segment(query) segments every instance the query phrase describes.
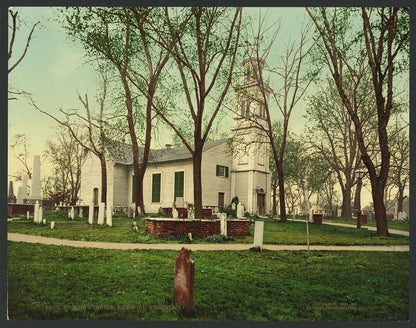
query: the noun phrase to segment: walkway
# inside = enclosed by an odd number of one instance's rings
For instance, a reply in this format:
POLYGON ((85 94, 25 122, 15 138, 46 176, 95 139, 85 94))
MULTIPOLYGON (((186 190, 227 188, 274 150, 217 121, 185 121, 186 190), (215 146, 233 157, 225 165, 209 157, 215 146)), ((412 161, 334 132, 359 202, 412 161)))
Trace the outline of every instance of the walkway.
MULTIPOLYGON (((252 249, 252 244, 169 244, 165 243, 161 244, 150 244, 120 243, 92 242, 66 240, 46 237, 14 233, 8 233, 8 240, 16 242, 39 243, 49 245, 57 245, 77 247, 126 250, 146 249, 159 250, 175 250, 179 251, 183 246, 193 251, 209 251, 232 250, 236 251, 252 249)), ((378 246, 367 245, 359 246, 334 246, 310 245, 310 251, 382 251, 405 252, 409 251, 409 245, 378 246)), ((292 251, 307 250, 307 245, 263 245, 263 250, 282 251, 287 250, 292 251)))
MULTIPOLYGON (((352 228, 356 228, 356 225, 350 224, 335 223, 326 221, 323 221, 322 224, 327 225, 338 226, 352 228)), ((390 234, 394 234, 406 236, 409 236, 409 232, 407 231, 398 230, 392 229, 388 229, 388 230, 390 234)), ((378 228, 365 225, 362 225, 362 228, 365 229, 372 231, 377 231, 377 229, 378 228)), ((302 222, 305 223, 305 220, 299 219, 290 219, 289 217, 288 221, 302 222)))

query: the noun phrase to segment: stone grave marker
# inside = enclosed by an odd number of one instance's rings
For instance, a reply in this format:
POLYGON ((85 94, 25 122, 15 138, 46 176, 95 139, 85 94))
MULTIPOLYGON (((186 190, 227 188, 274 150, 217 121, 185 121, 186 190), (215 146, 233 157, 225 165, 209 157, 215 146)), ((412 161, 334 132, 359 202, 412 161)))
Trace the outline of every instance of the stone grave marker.
POLYGON ((178 212, 176 208, 172 208, 172 215, 173 219, 178 219, 178 212))
POLYGON ((193 300, 194 278, 194 261, 190 259, 189 249, 182 248, 179 255, 176 257, 175 264, 174 291, 174 301, 180 306, 185 307, 189 309, 193 309, 193 300))
POLYGON ((55 223, 53 220, 51 223, 51 229, 53 230, 55 227, 55 223))
POLYGON ((46 224, 46 220, 47 219, 43 219, 43 210, 42 206, 39 207, 38 216, 38 222, 41 223, 42 223, 42 222, 46 224), (43 222, 44 220, 45 222, 43 222))
POLYGON ((244 205, 240 203, 237 206, 237 218, 244 218, 244 205))
POLYGON ((37 200, 34 207, 34 221, 35 223, 39 223, 38 219, 39 215, 39 203, 37 200))
POLYGON ((337 217, 341 217, 342 215, 342 209, 338 209, 337 212, 337 217))
POLYGON ((70 216, 73 221, 75 216, 75 211, 73 206, 71 207, 70 216))
POLYGON ((27 211, 27 220, 31 219, 30 218, 30 213, 31 212, 27 211))
POLYGON ((32 177, 32 182, 30 192, 29 199, 35 200, 39 200, 42 199, 41 196, 41 189, 40 168, 40 157, 39 155, 35 155, 33 156, 32 177))
POLYGON ((227 214, 225 213, 219 213, 220 223, 220 234, 226 236, 227 236, 227 214))
POLYGON ((80 207, 79 210, 79 217, 83 218, 83 207, 80 207))
POLYGON ((112 226, 112 206, 109 204, 107 207, 107 215, 106 222, 108 226, 112 226))
POLYGON ((94 205, 91 203, 89 206, 88 220, 89 224, 93 225, 91 224, 93 224, 94 212, 94 205))
POLYGON ((255 224, 254 232, 254 236, 253 247, 258 247, 262 248, 263 241, 264 223, 263 221, 256 221, 255 224))
POLYGON ((99 204, 98 219, 98 224, 102 225, 103 223, 104 225, 104 217, 105 207, 105 203, 101 203, 99 204))

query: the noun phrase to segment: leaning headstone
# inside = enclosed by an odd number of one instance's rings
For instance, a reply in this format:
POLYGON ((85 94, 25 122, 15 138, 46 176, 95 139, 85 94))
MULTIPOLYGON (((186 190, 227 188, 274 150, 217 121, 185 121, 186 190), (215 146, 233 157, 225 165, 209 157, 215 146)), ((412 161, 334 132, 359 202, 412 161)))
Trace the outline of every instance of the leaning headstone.
POLYGON ((194 278, 194 261, 190 259, 189 249, 182 248, 179 255, 176 257, 175 264, 174 291, 174 299, 176 303, 180 306, 185 307, 189 309, 193 309, 193 300, 194 278))
POLYGON ((32 181, 29 199, 38 200, 42 199, 41 198, 41 190, 40 169, 40 156, 38 155, 34 155, 33 157, 32 178, 31 176, 32 181))
POLYGON ((107 206, 107 213, 106 222, 108 226, 112 226, 112 207, 109 203, 107 206))
POLYGON ((91 224, 93 224, 94 212, 94 206, 95 205, 91 204, 89 206, 88 220, 89 224, 93 225, 91 224))
POLYGON ((105 207, 105 203, 101 203, 99 204, 98 219, 98 224, 102 225, 103 223, 104 225, 104 217, 105 207))
POLYGON ((178 219, 178 212, 176 208, 172 208, 172 218, 174 219, 178 219))
POLYGON ((227 214, 225 213, 219 213, 220 223, 220 234, 226 236, 227 236, 227 214))
POLYGON ((255 224, 254 232, 254 236, 253 247, 258 248, 256 247, 262 248, 263 242, 263 241, 264 221, 256 221, 255 224))

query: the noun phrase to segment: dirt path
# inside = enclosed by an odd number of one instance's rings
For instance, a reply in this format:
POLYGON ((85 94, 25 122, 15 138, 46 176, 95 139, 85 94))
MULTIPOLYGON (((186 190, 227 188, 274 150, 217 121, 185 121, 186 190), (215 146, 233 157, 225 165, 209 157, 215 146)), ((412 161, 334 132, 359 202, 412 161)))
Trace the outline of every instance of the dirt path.
MULTIPOLYGON (((77 247, 108 249, 130 250, 139 249, 172 250, 180 250, 183 246, 194 251, 208 251, 231 250, 247 250, 251 248, 253 244, 169 244, 165 243, 161 244, 147 244, 125 243, 90 242, 59 239, 46 237, 14 233, 8 233, 8 240, 16 242, 37 243, 49 245, 57 245, 77 247)), ((311 251, 401 251, 409 251, 409 245, 378 246, 365 245, 361 246, 331 246, 313 245, 309 247, 311 251)), ((307 245, 263 245, 263 249, 275 251, 292 250, 290 251, 307 250, 307 245)))

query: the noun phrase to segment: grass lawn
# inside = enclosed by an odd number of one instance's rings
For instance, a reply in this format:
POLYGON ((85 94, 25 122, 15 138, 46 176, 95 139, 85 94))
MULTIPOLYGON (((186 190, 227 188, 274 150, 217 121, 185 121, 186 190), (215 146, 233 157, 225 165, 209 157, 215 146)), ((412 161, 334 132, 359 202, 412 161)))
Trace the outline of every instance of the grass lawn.
MULTIPOLYGON (((50 224, 39 226, 23 218, 8 222, 8 231, 13 232, 65 239, 87 241, 123 242, 136 243, 158 243, 162 242, 177 243, 187 243, 186 237, 157 239, 145 232, 145 223, 144 219, 136 220, 140 229, 138 233, 133 232, 131 225, 133 220, 123 216, 113 217, 113 227, 103 226, 95 224, 91 226, 87 223, 87 219, 77 218, 73 221, 67 218, 64 213, 45 213, 48 222, 56 221, 56 229, 50 230, 50 224)), ((386 238, 377 238, 375 231, 359 230, 350 228, 324 225, 320 226, 309 224, 311 245, 380 245, 409 244, 409 237, 396 235, 386 238)), ((306 244, 306 225, 302 222, 282 222, 272 219, 259 219, 265 222, 264 233, 264 244, 302 245, 306 244)), ((254 225, 251 229, 251 236, 243 237, 234 237, 222 242, 229 243, 253 243, 254 225)), ((219 238, 194 239, 192 243, 201 243, 218 242, 219 238)))
MULTIPOLYGON (((406 231, 409 231, 409 222, 401 222, 389 220, 388 223, 388 228, 391 229, 406 231)), ((353 226, 356 226, 356 220, 354 219, 350 221, 342 219, 343 218, 336 218, 324 217, 322 222, 331 222, 336 223, 349 224, 353 226)), ((367 223, 362 225, 364 227, 368 226, 372 227, 376 227, 376 223, 374 219, 370 219, 366 221, 368 222, 367 223)))
POLYGON ((8 242, 8 302, 10 319, 102 319, 145 320, 245 320, 300 321, 304 320, 341 321, 388 321, 408 320, 408 299, 409 281, 408 252, 311 252, 309 256, 306 252, 200 251, 191 253, 191 258, 195 261, 194 308, 191 312, 173 305, 174 261, 179 252, 149 250, 127 251, 74 248, 70 247, 8 242))

